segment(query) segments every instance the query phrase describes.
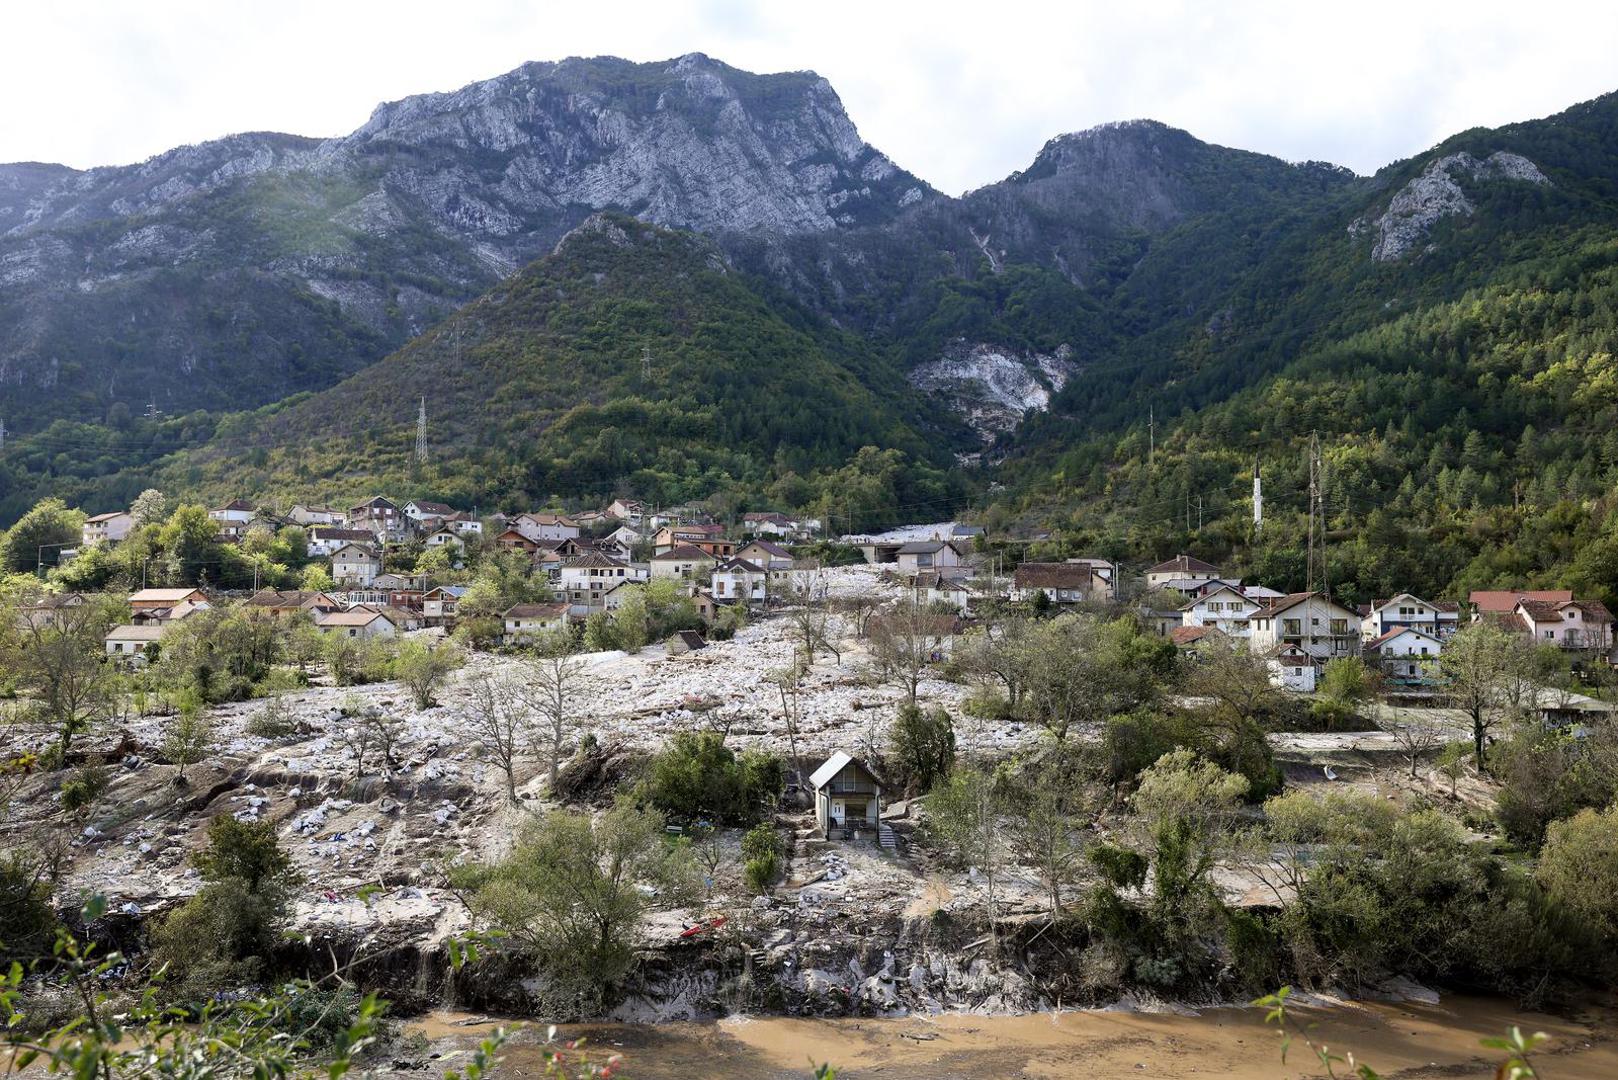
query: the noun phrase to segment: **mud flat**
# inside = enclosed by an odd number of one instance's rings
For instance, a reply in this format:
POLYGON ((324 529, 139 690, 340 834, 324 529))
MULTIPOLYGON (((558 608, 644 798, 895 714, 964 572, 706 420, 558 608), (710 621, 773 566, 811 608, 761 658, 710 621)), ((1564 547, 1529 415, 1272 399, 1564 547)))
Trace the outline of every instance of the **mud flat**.
MULTIPOLYGON (((598 1054, 622 1053, 613 1075, 644 1080, 753 1080, 812 1076, 811 1062, 835 1064, 840 1080, 874 1077, 925 1080, 952 1078, 1204 1078, 1222 1080, 1288 1080, 1325 1075, 1300 1040, 1282 1063, 1279 1038, 1257 1009, 1218 1008, 1187 1012, 1084 1011, 1005 1016, 959 1014, 884 1020, 855 1019, 733 1018, 711 1023, 567 1026, 559 1030, 560 1039, 585 1037, 598 1054)), ((1478 1040, 1503 1033, 1512 1023, 1551 1036, 1536 1062, 1545 1078, 1618 1077, 1618 1043, 1611 1041, 1618 1014, 1606 1007, 1569 1018, 1519 1012, 1502 999, 1453 996, 1436 1003, 1349 1003, 1295 1010, 1297 1022, 1338 1053, 1349 1052, 1387 1078, 1492 1078, 1497 1060, 1478 1040)), ((442 1012, 405 1025, 426 1034, 442 1057, 434 1065, 450 1066, 494 1025, 442 1012)), ((507 1047, 498 1075, 517 1077, 541 1074, 541 1058, 535 1046, 539 1029, 520 1032, 507 1047)))

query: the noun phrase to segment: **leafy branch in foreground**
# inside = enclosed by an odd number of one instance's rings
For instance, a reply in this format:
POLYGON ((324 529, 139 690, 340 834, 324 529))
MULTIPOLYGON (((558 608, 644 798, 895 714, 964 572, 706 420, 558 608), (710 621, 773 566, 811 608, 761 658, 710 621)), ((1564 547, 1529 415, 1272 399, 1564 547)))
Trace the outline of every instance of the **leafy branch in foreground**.
MULTIPOLYGON (((1284 986, 1278 990, 1253 1002, 1254 1006, 1267 1009, 1265 1024, 1272 1024, 1278 1029, 1281 1041, 1281 1057, 1284 1064, 1295 1035, 1317 1060, 1328 1077, 1348 1076, 1364 1080, 1382 1080, 1382 1076, 1368 1065, 1356 1062, 1353 1053, 1337 1054, 1326 1044, 1315 1041, 1308 1028, 1296 1025, 1287 1010, 1292 988, 1284 986), (1339 1073, 1338 1066, 1344 1066, 1349 1072, 1339 1073)), ((1540 1031, 1526 1036, 1515 1024, 1504 1036, 1479 1040, 1483 1047, 1504 1052, 1506 1056, 1496 1069, 1496 1080, 1531 1080, 1538 1076, 1530 1061, 1530 1054, 1549 1038, 1540 1031)))

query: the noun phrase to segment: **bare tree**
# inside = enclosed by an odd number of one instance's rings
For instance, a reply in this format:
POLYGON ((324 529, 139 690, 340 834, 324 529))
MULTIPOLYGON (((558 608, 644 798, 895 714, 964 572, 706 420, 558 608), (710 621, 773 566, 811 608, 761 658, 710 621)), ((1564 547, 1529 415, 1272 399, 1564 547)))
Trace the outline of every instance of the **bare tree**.
POLYGON ((1444 745, 1446 740, 1443 728, 1423 710, 1408 710, 1402 715, 1379 708, 1378 725, 1391 735, 1410 765, 1410 778, 1416 779, 1418 765, 1421 759, 1444 745))
POLYGON ((534 658, 528 661, 528 698, 538 716, 534 736, 543 758, 548 761, 548 784, 555 790, 563 748, 582 703, 589 695, 591 681, 587 674, 587 662, 579 655, 577 643, 570 630, 560 628, 541 635, 534 642, 534 658))
POLYGON ((912 600, 886 612, 871 621, 869 632, 869 644, 874 675, 883 681, 896 685, 905 693, 907 704, 916 704, 920 681, 937 645, 954 631, 954 616, 931 612, 912 600))
POLYGON ((781 700, 783 717, 786 726, 795 781, 801 789, 803 782, 802 769, 798 743, 802 708, 801 681, 804 672, 802 666, 796 664, 791 667, 771 669, 766 676, 766 681, 777 688, 781 700))
POLYGON ((829 586, 817 568, 795 570, 787 593, 790 606, 787 614, 792 633, 802 657, 802 665, 807 667, 812 665, 817 654, 823 651, 831 653, 837 662, 841 663, 841 654, 831 630, 829 586))
POLYGON ((474 708, 470 721, 469 733, 480 741, 504 774, 508 802, 516 803, 515 781, 516 763, 523 749, 532 743, 534 734, 530 711, 519 688, 508 678, 485 671, 472 678, 469 685, 474 708))
POLYGON ((1479 773, 1483 772, 1488 735, 1521 679, 1524 666, 1520 658, 1523 648, 1518 637, 1486 621, 1464 627, 1447 642, 1439 659, 1439 668, 1446 690, 1454 703, 1468 714, 1472 722, 1474 761, 1479 773))
POLYGON ((880 610, 881 601, 875 594, 862 592, 847 596, 837 598, 831 602, 832 609, 843 618, 856 637, 862 638, 866 636, 871 619, 880 610))

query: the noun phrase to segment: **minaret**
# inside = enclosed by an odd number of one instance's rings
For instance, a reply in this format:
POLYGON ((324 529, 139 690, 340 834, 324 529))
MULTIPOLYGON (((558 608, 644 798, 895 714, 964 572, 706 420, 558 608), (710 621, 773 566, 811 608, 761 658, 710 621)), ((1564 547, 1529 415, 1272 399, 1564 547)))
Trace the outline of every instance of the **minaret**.
POLYGON ((1261 487, 1261 474, 1258 459, 1255 458, 1253 473, 1253 493, 1252 497, 1253 509, 1253 527, 1255 532, 1261 531, 1263 522, 1263 499, 1261 487))

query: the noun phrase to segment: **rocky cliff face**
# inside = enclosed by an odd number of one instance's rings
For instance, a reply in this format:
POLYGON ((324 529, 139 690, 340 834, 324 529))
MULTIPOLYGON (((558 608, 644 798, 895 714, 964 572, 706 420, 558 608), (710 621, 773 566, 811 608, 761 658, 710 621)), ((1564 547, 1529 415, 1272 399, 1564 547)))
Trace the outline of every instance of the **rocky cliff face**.
POLYGON ((1063 344, 1052 353, 1032 353, 986 344, 959 340, 951 343, 940 357, 911 370, 910 382, 962 417, 986 442, 1014 428, 1029 411, 1042 411, 1048 408, 1052 393, 1059 391, 1077 367, 1071 347, 1063 344))
POLYGON ((1497 151, 1481 160, 1465 151, 1437 158, 1419 175, 1397 191, 1382 214, 1373 220, 1360 219, 1350 228, 1353 233, 1371 231, 1376 237, 1370 256, 1377 262, 1397 261, 1424 247, 1433 227, 1445 217, 1473 215, 1475 207, 1460 182, 1484 183, 1512 181, 1546 186, 1550 181, 1533 162, 1516 153, 1497 151))
POLYGON ((550 250, 560 236, 595 210, 613 207, 661 224, 703 231, 817 232, 882 222, 936 194, 861 140, 828 82, 810 73, 749 75, 695 53, 667 63, 639 64, 608 58, 532 64, 452 93, 423 95, 383 105, 353 134, 325 141, 251 133, 172 151, 139 165, 81 171, 31 163, 0 169, 0 405, 20 403, 59 414, 97 415, 114 400, 144 405, 149 395, 165 408, 254 406, 302 389, 318 388, 370 362, 513 270, 550 250))

